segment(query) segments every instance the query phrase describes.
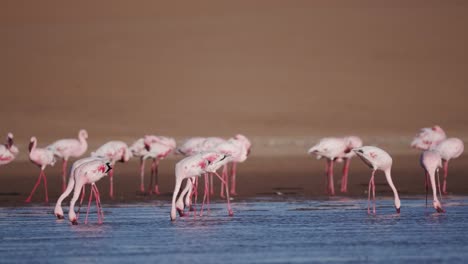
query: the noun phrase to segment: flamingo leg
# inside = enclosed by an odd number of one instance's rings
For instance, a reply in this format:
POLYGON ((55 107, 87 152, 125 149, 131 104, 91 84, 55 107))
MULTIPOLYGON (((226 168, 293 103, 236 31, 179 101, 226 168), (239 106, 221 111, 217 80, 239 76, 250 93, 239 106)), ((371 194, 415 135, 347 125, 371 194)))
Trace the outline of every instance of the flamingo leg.
POLYGON ((35 192, 38 186, 39 185, 42 178, 42 169, 41 171, 35 185, 34 186, 29 196, 28 197, 25 201, 27 203, 31 202, 32 196, 35 192))
POLYGON ((45 203, 48 203, 48 194, 47 181, 46 176, 44 170, 40 171, 42 172, 42 177, 44 182, 45 198, 45 203))
POLYGON ((343 193, 345 193, 347 192, 348 176, 350 163, 350 159, 345 159, 345 162, 343 168, 343 174, 341 184, 341 190, 339 190, 343 193))
POLYGON ((237 163, 235 162, 232 163, 231 172, 231 189, 230 191, 231 195, 237 195, 236 190, 236 181, 237 167, 237 163))
POLYGON ((203 214, 203 211, 205 203, 207 200, 207 196, 209 196, 209 192, 208 188, 210 188, 207 186, 208 180, 208 176, 206 172, 203 176, 204 176, 204 193, 202 201, 202 203, 200 211, 200 216, 204 215, 203 214))
POLYGON ((444 175, 443 186, 442 190, 444 195, 448 194, 447 191, 447 184, 448 168, 448 162, 449 161, 445 160, 443 162, 444 175))
POLYGON ((110 188, 109 195, 112 200, 114 197, 113 182, 114 169, 113 169, 109 172, 110 188))
POLYGON ((159 180, 158 171, 159 163, 159 159, 154 159, 153 162, 153 169, 154 177, 155 181, 154 192, 156 195, 160 195, 159 186, 159 180))
POLYGON ((209 173, 210 183, 210 195, 214 195, 214 189, 213 178, 213 174, 211 173, 209 173))
POLYGON ((63 159, 62 168, 62 192, 64 192, 66 188, 66 184, 67 168, 67 164, 68 160, 67 159, 63 159))
POLYGON ((227 204, 228 214, 229 216, 233 216, 233 212, 231 208, 230 201, 229 193, 228 182, 227 180, 222 178, 217 172, 215 172, 216 176, 218 176, 222 182, 222 184, 226 185, 226 194, 227 204))
POLYGON ((85 185, 83 185, 82 190, 80 201, 78 210, 77 215, 77 220, 79 217, 82 205, 85 195, 85 185))
POLYGON ((425 185, 426 201, 425 199, 426 203, 426 209, 428 205, 428 187, 429 189, 428 181, 429 175, 427 171, 425 173, 425 185))
POLYGON ((92 188, 91 186, 92 189, 89 196, 89 200, 86 214, 85 221, 84 223, 87 224, 88 222, 88 217, 90 209, 91 204, 93 197, 94 189, 92 184, 92 188))
POLYGON ((154 173, 154 162, 152 162, 151 165, 150 182, 148 188, 148 193, 151 194, 153 193, 154 173))
POLYGON ((140 160, 140 192, 143 193, 145 192, 144 187, 144 174, 145 170, 144 172, 145 161, 143 157, 141 157, 140 160))
POLYGON ((329 194, 329 181, 328 177, 329 173, 330 162, 328 158, 326 161, 325 171, 326 187, 325 193, 329 194))
POLYGON ((373 174, 372 179, 372 187, 373 191, 372 189, 373 201, 373 213, 375 216, 376 212, 376 205, 375 190, 375 178, 373 174))
POLYGON ((334 186, 333 173, 333 169, 334 161, 332 160, 330 160, 330 167, 328 173, 329 173, 328 177, 329 183, 329 195, 333 196, 335 195, 334 186))
MULTIPOLYGON (((221 175, 223 180, 221 181, 224 182, 227 180, 227 164, 226 164, 224 165, 223 166, 222 175, 221 175)), ((224 192, 225 184, 221 184, 220 195, 220 197, 224 199, 225 197, 224 192)))
POLYGON ((101 201, 100 198, 100 194, 98 189, 96 185, 94 184, 92 185, 93 191, 94 189, 96 203, 98 211, 98 223, 101 224, 103 223, 104 217, 104 213, 102 207, 101 201))
POLYGON ((189 210, 192 211, 196 211, 194 206, 191 205, 196 205, 198 198, 198 177, 196 177, 193 183, 192 188, 192 194, 193 200, 191 201, 189 210))

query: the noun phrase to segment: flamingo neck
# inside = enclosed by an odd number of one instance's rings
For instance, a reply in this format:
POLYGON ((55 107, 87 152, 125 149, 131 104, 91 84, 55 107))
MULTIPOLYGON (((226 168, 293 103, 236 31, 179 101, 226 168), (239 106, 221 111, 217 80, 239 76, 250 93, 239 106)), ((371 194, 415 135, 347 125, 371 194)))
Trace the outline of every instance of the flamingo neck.
POLYGON ((391 169, 387 169, 386 171, 385 169, 385 175, 388 183, 394 194, 395 205, 400 203, 400 201, 399 197, 398 192, 392 180, 391 173, 391 169))

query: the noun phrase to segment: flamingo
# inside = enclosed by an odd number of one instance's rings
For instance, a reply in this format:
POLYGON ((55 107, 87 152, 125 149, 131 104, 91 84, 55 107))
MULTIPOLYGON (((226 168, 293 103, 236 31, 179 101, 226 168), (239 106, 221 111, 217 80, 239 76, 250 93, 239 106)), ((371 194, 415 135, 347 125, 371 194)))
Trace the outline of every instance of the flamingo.
POLYGON ((375 183, 374 178, 376 170, 380 170, 384 172, 388 183, 394 194, 394 204, 397 212, 399 215, 400 211, 401 204, 397 190, 393 183, 391 175, 392 159, 390 155, 385 151, 379 148, 372 146, 365 146, 353 149, 354 152, 360 157, 363 162, 369 166, 372 170, 372 174, 371 178, 369 182, 368 195, 368 214, 370 214, 370 204, 371 190, 372 188, 373 204, 373 214, 377 213, 376 212, 375 207, 375 183))
POLYGON ((37 140, 35 136, 30 139, 29 150, 29 157, 31 161, 35 164, 40 167, 41 170, 38 179, 29 196, 25 201, 27 203, 31 202, 32 196, 36 190, 42 179, 44 183, 45 193, 45 202, 48 203, 48 198, 47 183, 46 176, 44 170, 49 165, 53 166, 56 161, 54 155, 52 151, 46 148, 37 148, 37 140))
POLYGON ((441 142, 447 138, 445 132, 440 126, 436 125, 432 127, 422 128, 419 132, 414 138, 411 143, 411 147, 422 150, 428 150, 437 145, 441 142))
POLYGON ((76 214, 74 210, 74 206, 80 195, 82 192, 82 197, 80 203, 80 209, 85 193, 85 184, 91 184, 91 192, 89 196, 88 208, 85 220, 86 225, 90 207, 94 194, 98 211, 98 223, 101 224, 104 218, 99 191, 95 183, 108 174, 112 169, 111 162, 105 159, 93 157, 91 157, 74 162, 67 188, 64 193, 60 196, 54 209, 54 213, 59 220, 65 218, 61 206, 62 201, 74 190, 73 196, 70 202, 69 215, 69 220, 73 225, 77 225, 78 223, 76 214))
MULTIPOLYGON (((247 158, 248 151, 245 147, 245 144, 241 141, 237 139, 230 139, 227 141, 217 145, 210 150, 213 151, 230 156, 230 162, 234 164, 244 162, 247 158)), ((222 177, 225 181, 229 181, 228 176, 228 162, 223 167, 222 177)), ((231 190, 229 190, 230 193, 236 195, 235 187, 233 190, 232 185, 235 185, 235 169, 231 179, 232 181, 231 190)), ((221 185, 220 197, 224 198, 223 189, 224 185, 221 185)))
POLYGON ((181 145, 176 149, 176 153, 181 154, 187 157, 196 154, 200 152, 200 147, 206 139, 207 138, 201 137, 195 137, 187 139, 182 145, 181 145))
MULTIPOLYGON (((228 182, 223 180, 216 171, 219 168, 231 160, 227 155, 214 152, 202 152, 185 158, 178 162, 175 167, 175 173, 176 181, 172 200, 172 204, 170 217, 172 221, 176 220, 176 209, 182 217, 183 215, 183 201, 184 195, 182 192, 176 204, 176 200, 183 180, 187 178, 187 184, 193 184, 196 177, 209 172, 215 173, 221 180, 224 184, 228 185, 228 182)), ((228 188, 226 187, 227 204, 229 216, 232 216, 233 214, 230 204, 228 188)))
POLYGON ((19 153, 18 148, 14 145, 13 138, 13 134, 8 132, 7 136, 7 140, 5 144, 4 145, 0 145, 0 165, 4 165, 9 163, 13 161, 19 153))
MULTIPOLYGON (((92 157, 98 157, 106 159, 111 163, 112 167, 114 167, 117 161, 122 162, 127 162, 132 157, 132 153, 125 142, 119 141, 109 141, 100 147, 94 152, 90 153, 92 157)), ((109 172, 110 185, 110 189, 109 194, 112 199, 114 197, 113 186, 113 181, 114 169, 109 172)))
MULTIPOLYGON (((426 193, 426 208, 427 206, 428 182, 430 181, 432 189, 433 195, 433 205, 437 212, 441 213, 445 212, 439 200, 437 195, 437 191, 435 179, 435 173, 439 171, 442 166, 442 159, 438 151, 432 150, 427 150, 422 153, 420 158, 420 162, 425 171, 426 193)), ((440 181, 439 183, 439 191, 440 189, 440 181)))
POLYGON ((444 177, 443 186, 442 190, 443 194, 447 194, 447 184, 448 168, 448 164, 451 159, 457 158, 462 154, 464 150, 464 146, 463 141, 457 138, 447 138, 432 148, 439 153, 441 157, 443 165, 444 173, 444 177))
POLYGON ((355 152, 351 151, 352 149, 362 147, 363 143, 362 144, 362 139, 356 136, 348 136, 343 138, 347 147, 343 155, 344 164, 343 169, 343 173, 341 183, 341 187, 340 191, 343 193, 347 193, 348 177, 349 170, 351 158, 355 156, 355 152))
POLYGON ((324 138, 320 140, 318 144, 317 144, 308 150, 308 154, 315 154, 318 160, 324 156, 327 160, 326 172, 327 178, 327 193, 332 196, 335 195, 333 177, 333 164, 336 159, 342 159, 344 155, 347 151, 348 147, 345 141, 341 138, 327 137, 329 138, 324 138))
MULTIPOLYGON (((232 181, 230 193, 232 194, 230 195, 237 195, 236 188, 236 183, 237 167, 237 163, 239 162, 234 161, 232 162, 231 171, 231 181, 232 181)), ((243 146, 246 150, 247 151, 246 156, 250 155, 251 151, 251 147, 252 145, 249 139, 245 136, 241 134, 237 134, 236 136, 235 134, 234 140, 236 140, 242 143, 243 146)))
POLYGON ((86 151, 88 146, 87 141, 88 135, 87 130, 81 129, 78 134, 78 139, 62 139, 57 141, 53 143, 46 148, 50 149, 53 152, 55 156, 62 159, 62 193, 66 187, 67 165, 68 160, 71 156, 77 158, 83 155, 86 151))
POLYGON ((145 144, 145 138, 139 138, 130 148, 134 157, 140 157, 140 174, 141 180, 140 187, 140 191, 144 193, 144 164, 146 159, 151 158, 153 159, 151 170, 149 193, 160 194, 158 182, 158 171, 159 161, 163 159, 169 155, 175 148, 175 144, 170 144, 168 145, 150 140, 148 140, 149 144, 145 144), (155 182, 155 186, 153 188, 153 177, 155 182))

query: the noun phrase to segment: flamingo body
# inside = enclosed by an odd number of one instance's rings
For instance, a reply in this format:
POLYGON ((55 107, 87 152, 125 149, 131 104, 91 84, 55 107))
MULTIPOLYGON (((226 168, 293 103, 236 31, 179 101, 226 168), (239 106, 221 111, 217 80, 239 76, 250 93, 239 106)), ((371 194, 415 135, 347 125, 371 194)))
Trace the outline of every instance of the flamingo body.
POLYGON ((0 165, 4 165, 9 163, 13 161, 19 153, 18 148, 14 145, 13 140, 13 135, 12 133, 8 133, 6 142, 4 145, 0 145, 0 165))
MULTIPOLYGON (((369 166, 372 170, 372 174, 371 179, 369 183, 368 201, 370 203, 371 191, 372 189, 373 202, 374 200, 373 212, 375 215, 375 185, 374 176, 376 171, 380 170, 384 172, 388 183, 394 194, 394 202, 397 213, 400 213, 401 202, 400 201, 397 189, 393 183, 391 175, 392 159, 390 155, 385 151, 379 148, 372 146, 365 146, 353 149, 354 152, 360 157, 363 162, 369 166)), ((368 203, 368 213, 370 213, 370 208, 368 203)))

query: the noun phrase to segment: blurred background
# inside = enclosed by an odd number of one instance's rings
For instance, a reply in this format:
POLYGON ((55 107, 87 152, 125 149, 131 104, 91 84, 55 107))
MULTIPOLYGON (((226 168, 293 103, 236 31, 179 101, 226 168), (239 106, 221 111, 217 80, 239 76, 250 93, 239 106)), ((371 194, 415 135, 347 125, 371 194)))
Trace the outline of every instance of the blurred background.
POLYGON ((91 144, 99 144, 111 138, 134 139, 148 133, 179 137, 219 135, 229 137, 239 132, 258 139, 266 137, 297 138, 352 134, 411 138, 420 127, 437 124, 442 126, 450 136, 466 137, 468 130, 467 103, 468 35, 465 30, 468 23, 468 2, 462 1, 219 1, 31 1, 6 0, 0 9, 0 83, 2 98, 0 106, 0 136, 13 131, 20 145, 26 144, 32 135, 38 136, 40 146, 62 137, 74 137, 80 127, 88 130, 91 144))

